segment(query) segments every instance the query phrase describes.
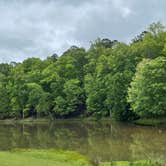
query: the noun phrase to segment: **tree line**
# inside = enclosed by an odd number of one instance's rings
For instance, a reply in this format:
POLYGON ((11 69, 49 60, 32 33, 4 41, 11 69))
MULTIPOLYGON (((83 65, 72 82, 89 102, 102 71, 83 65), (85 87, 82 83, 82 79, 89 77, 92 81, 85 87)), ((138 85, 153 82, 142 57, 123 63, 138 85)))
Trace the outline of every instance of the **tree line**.
POLYGON ((20 63, 11 62, 10 64, 4 63, 0 64, 0 119, 11 118, 42 117, 49 116, 52 118, 67 118, 80 116, 85 117, 93 116, 98 118, 103 117, 111 117, 118 120, 131 120, 137 118, 146 118, 166 116, 166 34, 165 27, 159 22, 151 24, 147 30, 138 35, 128 44, 116 40, 102 39, 98 39, 92 43, 88 50, 74 46, 64 52, 59 58, 56 53, 44 60, 37 58, 29 58, 20 63))

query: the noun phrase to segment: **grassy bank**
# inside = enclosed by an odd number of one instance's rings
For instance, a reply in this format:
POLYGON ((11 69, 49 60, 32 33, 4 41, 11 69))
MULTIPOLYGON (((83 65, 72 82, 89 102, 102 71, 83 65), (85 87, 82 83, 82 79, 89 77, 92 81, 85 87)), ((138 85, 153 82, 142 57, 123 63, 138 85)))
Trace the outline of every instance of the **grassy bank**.
MULTIPOLYGON (((0 120, 0 124, 16 124, 14 123, 23 124, 27 124, 31 123, 32 124, 36 124, 54 122, 79 122, 92 123, 97 121, 98 122, 103 122, 101 123, 108 122, 114 123, 118 122, 113 119, 107 117, 107 118, 96 119, 95 117, 81 117, 65 119, 55 119, 53 120, 48 117, 43 117, 45 118, 33 118, 17 119, 8 119, 0 120)), ((153 118, 149 119, 143 118, 144 119, 139 119, 134 121, 128 122, 126 123, 133 123, 137 125, 151 126, 166 125, 166 118, 153 118)))
POLYGON ((144 119, 140 119, 133 122, 138 125, 153 126, 162 125, 166 125, 166 118, 150 118, 152 119, 148 118, 142 118, 144 119))
POLYGON ((162 162, 157 161, 159 162, 155 161, 157 162, 151 161, 137 161, 133 162, 125 161, 118 161, 114 162, 109 162, 103 163, 99 166, 166 166, 165 162, 161 161, 162 162))
POLYGON ((52 119, 48 117, 39 118, 35 118, 29 117, 30 118, 18 119, 6 119, 0 120, 0 124, 13 124, 15 123, 24 124, 28 123, 26 124, 32 123, 36 124, 38 123, 42 123, 57 122, 69 122, 67 123, 74 122, 81 122, 92 123, 97 121, 98 122, 116 122, 116 121, 110 118, 105 118, 97 119, 94 117, 78 117, 74 118, 60 119, 52 119))
MULTIPOLYGON (((28 150, 22 150, 4 151, 0 151, 0 160, 1 166, 94 166, 92 162, 86 157, 75 152, 70 151, 54 150, 34 150, 30 149, 28 150)), ((126 161, 117 161, 113 162, 109 162, 101 163, 96 166, 166 166, 166 164, 163 162, 142 161, 140 161, 130 162, 126 161)))
POLYGON ((0 124, 13 124, 17 123, 21 124, 25 124, 28 123, 26 124, 33 123, 37 124, 40 123, 46 123, 51 122, 51 119, 46 117, 47 118, 32 118, 18 119, 8 119, 0 120, 0 124))
POLYGON ((18 151, 2 152, 1 150, 0 155, 0 160, 1 166, 92 166, 91 162, 85 157, 75 152, 66 151, 48 150, 16 150, 18 151))

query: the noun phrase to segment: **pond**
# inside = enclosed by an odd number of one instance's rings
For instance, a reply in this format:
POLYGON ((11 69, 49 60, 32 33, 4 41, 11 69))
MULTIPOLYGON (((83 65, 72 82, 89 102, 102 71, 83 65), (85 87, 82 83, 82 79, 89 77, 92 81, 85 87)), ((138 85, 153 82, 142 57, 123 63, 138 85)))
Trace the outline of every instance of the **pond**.
POLYGON ((122 123, 100 122, 80 122, 69 120, 63 120, 58 122, 50 123, 43 123, 37 124, 33 123, 25 124, 0 124, 0 150, 6 150, 18 148, 53 149, 73 150, 87 156, 95 162, 105 161, 120 160, 129 160, 158 159, 162 159, 161 160, 166 158, 166 127, 153 127, 137 126, 132 124, 122 123))

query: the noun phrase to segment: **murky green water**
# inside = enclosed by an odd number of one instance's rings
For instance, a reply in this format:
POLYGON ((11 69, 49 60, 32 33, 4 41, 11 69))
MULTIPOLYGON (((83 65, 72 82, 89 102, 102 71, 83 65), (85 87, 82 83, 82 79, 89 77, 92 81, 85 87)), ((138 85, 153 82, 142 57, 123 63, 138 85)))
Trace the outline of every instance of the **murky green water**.
POLYGON ((162 127, 149 127, 137 126, 129 124, 117 123, 112 124, 107 122, 101 123, 89 123, 66 121, 62 121, 64 122, 37 124, 22 124, 8 125, 0 124, 0 150, 6 150, 16 148, 26 148, 49 149, 51 148, 69 150, 74 150, 79 152, 88 156, 95 161, 125 160, 131 160, 154 159, 166 159, 166 128, 162 127))

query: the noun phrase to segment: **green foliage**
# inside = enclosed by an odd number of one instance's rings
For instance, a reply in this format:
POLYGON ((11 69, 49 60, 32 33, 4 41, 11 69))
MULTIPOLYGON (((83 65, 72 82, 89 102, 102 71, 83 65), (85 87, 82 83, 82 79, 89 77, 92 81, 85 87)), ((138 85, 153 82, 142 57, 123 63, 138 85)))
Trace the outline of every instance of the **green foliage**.
POLYGON ((80 86, 80 81, 76 79, 73 79, 66 81, 64 85, 63 92, 62 90, 62 95, 55 98, 55 105, 54 110, 57 116, 58 115, 62 116, 69 115, 74 113, 78 113, 79 114, 83 112, 81 111, 84 111, 84 92, 82 88, 80 86))
POLYGON ((37 58, 29 58, 21 63, 0 64, 0 118, 16 118, 49 116, 53 118, 60 118, 73 117, 81 115, 86 116, 94 116, 98 118, 108 116, 120 120, 132 120, 138 115, 142 117, 157 116, 165 116, 165 109, 163 109, 165 100, 165 78, 166 72, 164 67, 165 63, 164 57, 166 57, 166 32, 164 26, 160 22, 151 24, 148 30, 135 37, 132 43, 128 44, 122 43, 116 40, 102 39, 98 39, 92 44, 88 50, 74 46, 70 48, 59 57, 55 54, 44 60, 37 58), (136 73, 136 65, 143 61, 139 66, 136 73), (128 92, 129 88, 129 97, 127 101, 128 92), (135 74, 134 81, 131 80, 135 74), (143 60, 147 58, 153 60, 143 60))
POLYGON ((130 83, 135 70, 135 66, 137 62, 134 55, 130 55, 130 51, 128 46, 122 43, 117 45, 117 46, 113 51, 112 56, 110 56, 109 61, 109 65, 110 71, 107 75, 106 77, 107 83, 107 98, 106 102, 111 114, 115 119, 122 120, 127 120, 132 118, 132 114, 129 108, 126 98, 127 93, 128 89, 130 83))
POLYGON ((129 96, 128 100, 131 104, 132 109, 141 117, 156 117, 165 116, 166 114, 166 58, 164 57, 158 57, 157 59, 151 60, 145 59, 138 65, 136 74, 131 83, 131 87, 129 90, 129 96))

